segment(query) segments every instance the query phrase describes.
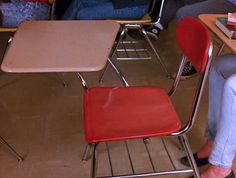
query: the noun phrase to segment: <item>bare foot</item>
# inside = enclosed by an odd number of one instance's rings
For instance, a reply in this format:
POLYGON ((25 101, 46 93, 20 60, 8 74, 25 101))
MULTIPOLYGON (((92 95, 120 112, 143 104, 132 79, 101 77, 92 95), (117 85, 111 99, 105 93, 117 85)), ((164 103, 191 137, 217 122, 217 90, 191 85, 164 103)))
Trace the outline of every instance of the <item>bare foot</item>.
POLYGON ((198 158, 205 158, 210 156, 213 146, 213 141, 211 140, 207 140, 203 146, 202 147, 197 153, 198 158))
POLYGON ((207 168, 207 170, 202 173, 201 174, 201 178, 223 178, 230 174, 231 170, 231 168, 222 168, 217 166, 211 165, 207 168))

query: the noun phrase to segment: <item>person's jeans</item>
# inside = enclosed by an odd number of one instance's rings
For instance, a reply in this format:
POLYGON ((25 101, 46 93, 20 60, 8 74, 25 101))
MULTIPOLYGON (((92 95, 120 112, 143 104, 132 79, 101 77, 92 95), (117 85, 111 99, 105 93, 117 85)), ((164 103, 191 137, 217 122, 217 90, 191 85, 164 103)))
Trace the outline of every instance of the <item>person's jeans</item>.
POLYGON ((194 17, 199 18, 197 17, 201 14, 224 14, 230 12, 235 12, 236 10, 236 6, 227 0, 187 0, 187 5, 184 6, 179 9, 176 13, 176 17, 177 21, 179 21, 183 18, 187 16, 194 17))
POLYGON ((93 20, 114 19, 139 19, 143 17, 146 12, 148 8, 148 4, 146 5, 131 7, 119 9, 114 9, 113 5, 111 1, 112 0, 73 0, 73 1, 68 8, 65 13, 62 17, 63 20, 73 20, 77 19, 84 20, 93 20))
POLYGON ((208 120, 208 124, 205 135, 210 140, 214 141, 214 145, 213 150, 210 156, 209 161, 211 164, 225 168, 231 168, 232 164, 236 151, 236 89, 236 55, 227 55, 218 58, 212 65, 210 72, 209 79, 209 99, 208 120))
POLYGON ((49 18, 50 7, 49 5, 45 3, 35 2, 28 2, 24 0, 12 0, 11 3, 0 3, 0 8, 2 12, 3 16, 3 21, 2 26, 9 27, 15 27, 19 26, 20 23, 26 20, 44 20, 49 18))

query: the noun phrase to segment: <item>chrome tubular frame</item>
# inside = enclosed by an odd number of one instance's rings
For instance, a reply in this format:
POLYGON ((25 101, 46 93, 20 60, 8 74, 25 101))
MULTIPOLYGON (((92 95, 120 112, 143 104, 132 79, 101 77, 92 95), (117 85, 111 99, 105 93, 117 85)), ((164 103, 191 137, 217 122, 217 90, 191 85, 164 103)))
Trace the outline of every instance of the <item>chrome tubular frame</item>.
POLYGON ((157 171, 154 165, 152 157, 148 147, 148 141, 145 140, 147 139, 143 139, 143 141, 147 154, 148 157, 153 171, 152 172, 142 173, 135 173, 134 165, 133 165, 129 149, 128 142, 124 141, 128 157, 132 171, 132 174, 122 175, 114 175, 114 173, 111 161, 111 157, 109 149, 108 143, 105 142, 107 150, 108 158, 109 163, 111 171, 111 175, 109 176, 97 176, 97 169, 98 153, 96 149, 97 149, 98 143, 95 143, 89 144, 93 146, 92 159, 91 164, 92 162, 91 177, 92 178, 124 178, 145 177, 156 176, 167 175, 178 174, 193 173, 195 178, 200 178, 199 172, 194 159, 193 156, 192 152, 189 145, 186 135, 182 135, 178 137, 183 146, 190 163, 191 168, 183 169, 176 169, 176 168, 173 161, 172 160, 168 150, 163 139, 162 138, 162 142, 164 146, 167 153, 168 157, 171 162, 173 168, 172 170, 162 171, 157 171))
POLYGON ((123 74, 122 74, 118 68, 111 60, 113 57, 121 41, 124 37, 126 29, 122 29, 122 31, 119 37, 117 42, 114 44, 113 51, 112 49, 109 59, 108 57, 108 62, 106 64, 104 69, 101 74, 99 78, 99 82, 101 83, 103 82, 103 78, 106 71, 108 67, 108 64, 110 64, 112 68, 116 73, 117 75, 120 79, 124 85, 125 86, 129 86, 129 85, 123 74))
POLYGON ((90 152, 91 144, 87 144, 84 151, 82 158, 82 161, 87 161, 89 152, 90 152))
POLYGON ((84 78, 81 73, 76 73, 77 78, 80 79, 82 85, 85 91, 86 90, 88 89, 88 86, 84 78))
POLYGON ((68 84, 64 79, 63 74, 59 73, 56 73, 56 75, 57 77, 64 87, 67 87, 68 85, 68 84))
POLYGON ((155 48, 148 35, 144 28, 141 26, 140 25, 140 30, 144 37, 147 42, 157 58, 160 63, 162 67, 162 68, 167 75, 167 76, 169 79, 171 75, 170 74, 168 71, 166 66, 161 58, 160 54, 159 53, 156 48, 155 48))
POLYGON ((219 49, 216 55, 216 56, 220 56, 225 46, 225 42, 224 44, 223 42, 219 49))
POLYGON ((1 144, 16 158, 18 158, 16 159, 20 162, 24 160, 23 157, 21 157, 8 143, 3 139, 4 138, 0 136, 0 144, 1 144))
POLYGON ((190 118, 188 123, 178 132, 171 134, 171 135, 175 136, 179 136, 183 134, 185 134, 192 128, 194 121, 195 123, 197 112, 199 108, 200 103, 202 94, 203 94, 204 87, 208 76, 208 74, 210 67, 212 59, 213 44, 211 42, 211 44, 208 51, 208 60, 207 65, 205 71, 202 75, 200 80, 199 81, 197 89, 195 93, 194 100, 190 114, 190 118))

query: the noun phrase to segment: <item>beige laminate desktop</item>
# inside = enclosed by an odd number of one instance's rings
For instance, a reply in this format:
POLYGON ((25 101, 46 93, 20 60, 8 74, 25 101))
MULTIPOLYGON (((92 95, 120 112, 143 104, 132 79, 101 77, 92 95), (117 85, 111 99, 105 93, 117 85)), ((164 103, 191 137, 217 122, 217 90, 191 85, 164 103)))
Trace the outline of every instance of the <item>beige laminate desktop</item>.
POLYGON ((20 25, 15 34, 12 42, 9 48, 6 52, 1 67, 4 72, 22 73, 49 72, 84 72, 97 71, 103 69, 106 63, 113 45, 116 36, 120 26, 115 21, 107 20, 102 21, 26 21, 20 25))

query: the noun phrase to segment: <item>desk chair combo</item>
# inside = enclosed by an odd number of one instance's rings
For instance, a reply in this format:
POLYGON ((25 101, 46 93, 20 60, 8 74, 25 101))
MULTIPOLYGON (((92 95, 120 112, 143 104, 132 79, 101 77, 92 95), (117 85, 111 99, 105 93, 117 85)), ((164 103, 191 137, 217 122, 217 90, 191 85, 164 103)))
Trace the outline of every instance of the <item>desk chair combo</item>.
MULTIPOLYGON (((7 150, 9 150, 12 155, 17 158, 18 161, 23 161, 23 158, 15 151, 13 147, 10 146, 10 143, 9 145, 5 139, 1 136, 0 137, 0 144, 4 146, 7 150)), ((17 29, 17 27, 0 27, 0 33, 15 33, 17 29)), ((50 19, 53 19, 54 17, 55 6, 56 0, 48 0, 48 2, 51 6, 50 19)), ((13 37, 11 36, 8 41, 7 47, 9 44, 10 46, 11 40, 12 42, 13 37)))
MULTIPOLYGON (((121 50, 127 54, 131 51, 134 52, 143 51, 143 52, 148 50, 146 49, 135 49, 135 46, 133 46, 133 49, 119 49, 119 46, 124 44, 125 43, 126 43, 123 39, 130 29, 136 30, 140 32, 140 33, 146 41, 150 48, 153 52, 157 58, 163 70, 167 75, 167 77, 170 77, 170 73, 168 72, 167 68, 160 55, 156 48, 155 48, 153 43, 150 38, 148 33, 143 27, 143 25, 153 25, 159 23, 162 13, 162 11, 165 0, 152 0, 148 13, 144 15, 145 16, 141 19, 133 20, 116 20, 120 25, 120 31, 121 31, 118 35, 117 40, 114 46, 113 52, 110 59, 112 59, 116 53, 117 52, 121 50), (152 14, 154 10, 159 11, 158 16, 154 22, 154 20, 151 15, 152 14)), ((145 59, 145 58, 138 56, 136 57, 125 57, 125 60, 130 60, 145 59)), ((108 62, 107 65, 100 78, 100 83, 103 79, 103 77, 108 65, 108 62)), ((133 44, 137 42, 129 41, 128 43, 133 44)))
MULTIPOLYGON (((190 168, 182 169, 178 169, 171 160, 173 168, 163 171, 157 171, 150 153, 149 148, 147 150, 153 170, 146 173, 138 173, 132 168, 132 174, 124 175, 114 175, 112 164, 109 158, 109 162, 111 167, 111 175, 102 177, 113 177, 111 178, 121 177, 125 178, 132 177, 147 177, 151 176, 193 173, 196 178, 200 177, 186 134, 190 131, 195 121, 201 98, 204 88, 210 66, 212 55, 212 45, 209 32, 205 26, 197 19, 186 17, 178 25, 176 35, 177 43, 183 54, 182 60, 179 67, 176 77, 169 92, 158 86, 143 86, 121 87, 100 87, 88 88, 84 85, 85 90, 84 97, 84 130, 85 138, 88 144, 86 148, 82 159, 87 160, 91 147, 92 149, 92 161, 91 178, 101 177, 97 175, 98 159, 98 153, 97 148, 99 144, 105 142, 125 141, 126 145, 128 160, 130 160, 130 167, 133 168, 132 159, 129 154, 129 148, 127 140, 134 139, 139 139, 143 140, 144 145, 148 148, 146 140, 153 137, 174 137, 178 138, 182 145, 190 163, 190 168), (187 59, 192 63, 200 75, 198 83, 196 87, 195 94, 190 112, 189 117, 186 123, 182 123, 170 98, 175 92, 179 83, 181 74, 187 59)), ((107 149, 108 158, 109 152, 112 148, 107 149)))

